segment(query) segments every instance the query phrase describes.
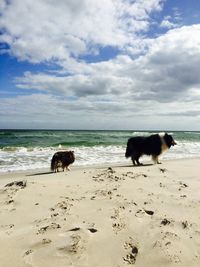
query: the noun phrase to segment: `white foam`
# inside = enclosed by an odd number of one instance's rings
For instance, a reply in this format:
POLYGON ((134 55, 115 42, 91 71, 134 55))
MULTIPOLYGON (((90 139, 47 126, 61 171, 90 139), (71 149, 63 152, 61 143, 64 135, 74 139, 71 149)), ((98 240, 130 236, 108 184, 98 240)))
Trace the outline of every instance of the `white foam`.
MULTIPOLYGON (((4 172, 25 170, 43 168, 50 168, 50 162, 53 155, 59 148, 55 148, 51 147, 43 148, 39 147, 33 148, 17 147, 19 148, 3 149, 0 150, 0 172, 4 172)), ((75 151, 75 155, 76 159, 74 163, 75 166, 88 166, 105 164, 126 163, 131 162, 130 158, 128 160, 124 157, 126 146, 110 146, 103 146, 83 147, 85 146, 77 147, 71 147, 70 149, 75 151)), ((176 159, 185 158, 200 157, 200 142, 193 142, 186 141, 177 143, 179 144, 175 146, 163 153, 160 158, 163 159, 176 159)), ((143 157, 140 162, 152 159, 149 157, 143 157)), ((65 150, 64 146, 60 148, 60 149, 65 150)))

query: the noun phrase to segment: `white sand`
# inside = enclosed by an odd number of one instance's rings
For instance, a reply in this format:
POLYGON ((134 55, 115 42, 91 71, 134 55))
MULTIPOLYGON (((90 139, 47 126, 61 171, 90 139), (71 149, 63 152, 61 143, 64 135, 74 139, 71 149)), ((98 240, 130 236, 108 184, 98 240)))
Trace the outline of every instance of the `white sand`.
POLYGON ((159 165, 151 165, 139 167, 127 166, 123 167, 117 166, 110 169, 106 167, 98 168, 87 168, 77 169, 72 167, 70 172, 52 174, 39 172, 0 174, 0 267, 21 267, 25 266, 46 267, 64 267, 68 266, 81 267, 113 267, 132 266, 149 267, 176 266, 187 267, 200 266, 200 190, 199 159, 187 159, 189 160, 166 161, 159 165), (4 186, 10 182, 27 180, 26 186, 15 185, 8 187, 4 186))

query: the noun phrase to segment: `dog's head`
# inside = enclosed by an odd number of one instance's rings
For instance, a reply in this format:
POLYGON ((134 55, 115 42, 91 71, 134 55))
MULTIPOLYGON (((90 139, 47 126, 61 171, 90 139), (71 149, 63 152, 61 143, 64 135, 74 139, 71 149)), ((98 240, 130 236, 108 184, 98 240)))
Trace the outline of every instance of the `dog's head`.
POLYGON ((166 133, 165 132, 164 138, 165 142, 169 148, 172 146, 173 146, 177 144, 171 135, 170 135, 166 133))
POLYGON ((68 153, 68 155, 73 156, 74 156, 74 151, 67 151, 68 153))
POLYGON ((75 159, 74 151, 67 151, 66 154, 67 157, 70 162, 73 162, 75 159))
POLYGON ((74 151, 70 151, 69 149, 69 151, 67 150, 62 152, 66 155, 74 155, 74 151))

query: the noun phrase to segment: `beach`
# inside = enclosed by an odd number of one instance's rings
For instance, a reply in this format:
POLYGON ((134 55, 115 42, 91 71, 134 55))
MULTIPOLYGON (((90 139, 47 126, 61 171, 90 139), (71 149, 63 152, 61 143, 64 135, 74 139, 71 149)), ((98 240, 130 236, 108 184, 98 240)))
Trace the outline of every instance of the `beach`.
POLYGON ((117 165, 81 167, 71 166, 71 171, 52 173, 47 169, 5 173, 0 173, 0 243, 1 249, 0 258, 1 266, 8 267, 43 266, 106 267, 139 266, 143 267, 182 266, 200 266, 200 195, 200 181, 198 172, 199 158, 193 159, 162 160, 162 164, 153 165, 149 160, 144 166, 132 167, 130 160, 125 164, 117 165))
MULTIPOLYGON (((127 141, 130 137, 141 136, 147 136, 159 133, 159 131, 110 131, 78 130, 0 130, 0 173, 14 172, 19 171, 25 171, 39 169, 45 169, 49 168, 50 162, 53 155, 56 151, 70 150, 74 151, 76 159, 74 163, 74 167, 84 167, 88 166, 92 167, 97 165, 102 166, 109 164, 111 165, 122 164, 126 165, 128 161, 125 157, 125 153, 127 141)), ((165 160, 191 158, 200 158, 200 132, 176 131, 169 131, 169 135, 170 133, 176 141, 178 145, 169 150, 161 155, 161 159, 165 160)), ((144 156, 142 160, 147 162, 150 158, 144 156)))

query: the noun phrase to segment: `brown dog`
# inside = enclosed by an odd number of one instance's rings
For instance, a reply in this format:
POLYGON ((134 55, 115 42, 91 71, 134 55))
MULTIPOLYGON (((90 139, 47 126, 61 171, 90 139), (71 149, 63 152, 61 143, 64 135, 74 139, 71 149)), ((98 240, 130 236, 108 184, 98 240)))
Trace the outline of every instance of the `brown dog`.
POLYGON ((71 170, 69 169, 69 165, 73 163, 75 160, 75 158, 74 151, 59 151, 54 154, 51 160, 51 171, 55 172, 59 172, 59 168, 62 168, 63 172, 66 167, 67 170, 71 170))

